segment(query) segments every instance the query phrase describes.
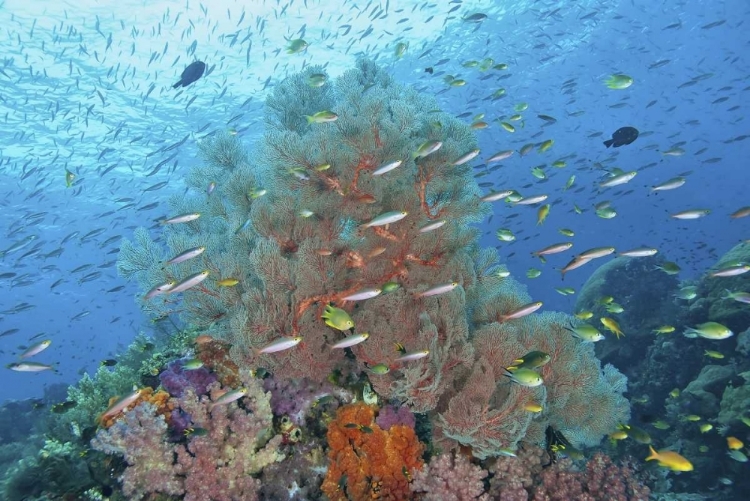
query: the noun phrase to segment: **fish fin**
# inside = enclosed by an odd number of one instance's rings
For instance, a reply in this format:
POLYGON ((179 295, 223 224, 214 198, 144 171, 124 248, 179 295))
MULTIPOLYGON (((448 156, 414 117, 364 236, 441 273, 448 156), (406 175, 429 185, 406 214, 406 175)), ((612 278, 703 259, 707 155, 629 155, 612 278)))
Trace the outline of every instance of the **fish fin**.
POLYGON ((612 146, 614 144, 614 140, 612 139, 602 142, 608 148, 612 146))
POLYGON ((659 458, 658 454, 650 444, 649 446, 650 454, 646 459, 646 461, 653 460, 659 460, 659 458))
POLYGON ((180 80, 172 86, 174 87, 172 88, 176 88, 175 89, 181 86, 182 84, 182 80, 180 80))

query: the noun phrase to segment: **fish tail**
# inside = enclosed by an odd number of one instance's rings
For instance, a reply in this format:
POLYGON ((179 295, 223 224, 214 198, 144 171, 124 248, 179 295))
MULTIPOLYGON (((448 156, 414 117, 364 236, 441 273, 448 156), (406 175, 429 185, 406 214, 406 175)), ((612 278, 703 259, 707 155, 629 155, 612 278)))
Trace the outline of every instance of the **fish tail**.
POLYGON ((182 80, 180 80, 172 86, 174 87, 172 88, 176 88, 175 89, 181 86, 182 84, 182 80))
POLYGON ((304 115, 307 121, 308 126, 309 125, 313 123, 314 123, 315 120, 313 116, 308 115, 304 115))
POLYGON ((651 445, 649 445, 650 455, 645 459, 646 461, 653 460, 657 460, 659 459, 658 454, 651 445))
POLYGON ((614 141, 615 140, 611 139, 603 142, 604 145, 608 148, 612 146, 613 143, 614 145, 614 141))

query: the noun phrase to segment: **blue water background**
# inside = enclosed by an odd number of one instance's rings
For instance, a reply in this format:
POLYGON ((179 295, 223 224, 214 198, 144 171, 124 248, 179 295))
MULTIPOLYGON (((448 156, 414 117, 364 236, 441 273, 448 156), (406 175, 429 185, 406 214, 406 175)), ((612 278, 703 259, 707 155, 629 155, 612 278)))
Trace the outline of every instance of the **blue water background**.
POLYGON ((333 77, 352 65, 357 55, 373 57, 400 82, 437 97, 440 107, 452 113, 485 113, 489 128, 477 131, 482 154, 472 165, 498 151, 554 138, 555 144, 546 154, 515 155, 479 182, 494 181, 496 189, 514 188, 526 195, 547 193, 554 205, 546 223, 536 226, 536 209, 495 203, 493 221, 482 224, 483 246, 498 246, 512 273, 546 309, 573 312, 575 296, 561 296, 553 287, 580 287, 599 263, 573 271, 562 282, 558 271, 573 254, 552 256, 544 267, 530 252, 567 239, 556 231, 563 227, 575 230, 574 252, 610 244, 620 251, 647 244, 682 267, 681 279, 697 278, 723 253, 750 234, 750 219, 730 220, 729 213, 750 203, 748 192, 750 141, 727 142, 750 131, 746 118, 750 93, 748 2, 741 0, 718 2, 464 2, 456 12, 446 14, 457 3, 389 2, 373 2, 355 19, 367 2, 296 2, 254 2, 241 22, 242 2, 210 2, 205 16, 199 2, 104 2, 81 7, 81 3, 6 1, 0 8, 0 195, 0 251, 29 235, 38 235, 39 254, 18 260, 32 245, 0 260, 0 273, 29 274, 30 285, 12 286, 11 280, 0 280, 0 331, 20 330, 0 338, 0 365, 10 364, 32 336, 42 333, 53 345, 34 360, 56 364, 59 373, 19 373, 2 368, 0 400, 41 396, 46 385, 58 382, 72 383, 126 346, 137 332, 150 333, 153 325, 136 306, 137 286, 118 277, 113 263, 119 243, 101 244, 114 235, 130 238, 133 230, 169 214, 168 197, 185 191, 184 176, 198 161, 196 141, 210 132, 235 127, 250 149, 263 132, 262 101, 276 82, 310 64, 326 64, 333 77), (197 39, 196 56, 215 66, 212 73, 180 94, 171 87, 190 58, 185 51, 197 39), (605 149, 601 141, 625 124, 652 133, 619 150, 605 149), (627 186, 603 191, 596 187, 604 172, 596 164, 640 172, 627 186), (494 120, 514 114, 513 104, 528 102, 524 126, 511 135, 494 120), (691 170, 684 188, 651 196, 648 187, 691 170), (601 81, 613 72, 629 74, 636 82, 626 90, 608 90, 601 81), (297 38, 303 25, 310 48, 303 54, 285 55, 286 38, 297 38), (510 65, 506 71, 463 68, 461 62, 486 58, 510 65), (710 216, 694 221, 671 220, 669 213, 694 208, 711 208, 710 216), (440 77, 423 72, 427 66, 468 80, 465 87, 448 87, 440 77), (619 214, 612 220, 597 218, 591 206, 610 199, 619 214), (514 243, 500 243, 495 236, 497 228, 509 228, 519 237, 514 243), (490 17, 480 25, 461 22, 460 16, 480 11, 490 17), (74 231, 81 233, 66 243, 61 257, 43 259, 74 231), (544 163, 549 180, 537 181, 530 170, 544 163), (664 156, 662 152, 683 141, 684 156, 664 156), (65 167, 79 174, 74 187, 65 188, 65 167), (103 273, 96 281, 78 284, 80 277, 95 270, 103 273), (403 59, 393 56, 398 41, 410 42, 403 59), (23 228, 29 214, 48 212, 38 223, 23 228), (176 151, 177 155, 154 176, 145 176, 176 151), (24 301, 35 307, 17 314, 7 312, 24 301), (387 16, 373 21, 368 16, 379 4, 387 16), (84 243, 80 237, 100 227, 106 231, 84 243), (525 278, 530 266, 544 270, 538 279, 525 278), (122 210, 121 198, 133 198, 137 206, 122 210), (558 122, 548 126, 536 114, 552 115, 558 122), (169 185, 152 193, 143 190, 165 180, 169 185), (571 174, 577 175, 573 189, 561 191, 571 174), (501 100, 489 98, 501 86, 508 92, 501 100), (566 158, 566 168, 550 168, 551 161, 566 158), (574 92, 564 93, 563 82, 575 80, 574 92), (187 137, 185 143, 171 151, 158 151, 187 137), (684 88, 677 87, 707 73, 712 75, 684 88), (74 275, 71 270, 89 262, 92 268, 74 275), (667 58, 670 62, 652 70, 648 66, 667 58), (136 210, 155 201, 160 204, 152 210, 136 210), (50 286, 60 278, 66 280, 51 291, 50 286), (575 214, 574 203, 586 212, 575 214), (373 32, 361 38, 371 24, 373 32))

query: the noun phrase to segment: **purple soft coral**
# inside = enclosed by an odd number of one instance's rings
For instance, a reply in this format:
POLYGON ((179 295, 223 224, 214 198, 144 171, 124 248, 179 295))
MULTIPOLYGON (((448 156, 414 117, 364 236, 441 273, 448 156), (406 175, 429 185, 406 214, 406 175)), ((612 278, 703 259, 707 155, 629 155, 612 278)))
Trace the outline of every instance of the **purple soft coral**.
POLYGON ((167 368, 159 376, 162 387, 171 395, 177 397, 182 397, 187 388, 192 388, 195 394, 200 396, 206 394, 208 386, 217 380, 217 376, 203 367, 192 370, 184 370, 183 365, 184 361, 178 360, 169 364, 167 368))
POLYGON ((376 419, 376 424, 385 431, 387 431, 394 425, 398 424, 405 425, 413 429, 414 429, 416 423, 416 419, 413 413, 405 406, 397 407, 389 404, 381 408, 376 419))
MULTIPOLYGON (((296 426, 303 426, 307 414, 314 402, 323 397, 336 394, 336 398, 342 398, 343 392, 335 390, 328 382, 315 382, 307 378, 288 380, 277 379, 272 376, 263 380, 264 389, 271 392, 271 405, 274 415, 281 416, 286 415, 296 426)), ((331 399, 332 403, 336 401, 331 399)))

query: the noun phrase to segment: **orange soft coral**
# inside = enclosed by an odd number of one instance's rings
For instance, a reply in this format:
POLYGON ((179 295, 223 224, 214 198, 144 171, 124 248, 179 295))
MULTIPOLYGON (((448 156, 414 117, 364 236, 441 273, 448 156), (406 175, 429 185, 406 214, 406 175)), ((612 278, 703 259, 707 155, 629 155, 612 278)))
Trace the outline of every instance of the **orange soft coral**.
POLYGON ((329 450, 328 454, 329 462, 328 472, 321 489, 333 501, 355 500, 399 500, 408 499, 410 494, 409 485, 410 473, 413 469, 422 467, 423 463, 421 457, 424 447, 418 440, 412 428, 404 425, 393 425, 387 433, 374 422, 376 408, 362 403, 356 403, 339 408, 335 420, 330 423, 327 435, 329 450))
MULTIPOLYGON (((154 392, 153 388, 146 387, 141 390, 139 397, 131 403, 120 412, 109 416, 102 415, 98 420, 101 427, 108 428, 114 424, 123 414, 129 410, 134 408, 143 402, 147 402, 151 403, 156 407, 158 415, 163 415, 169 424, 169 422, 174 405, 170 400, 170 396, 168 392, 161 390, 154 392)), ((109 402, 108 407, 118 400, 120 397, 112 397, 109 402)))

